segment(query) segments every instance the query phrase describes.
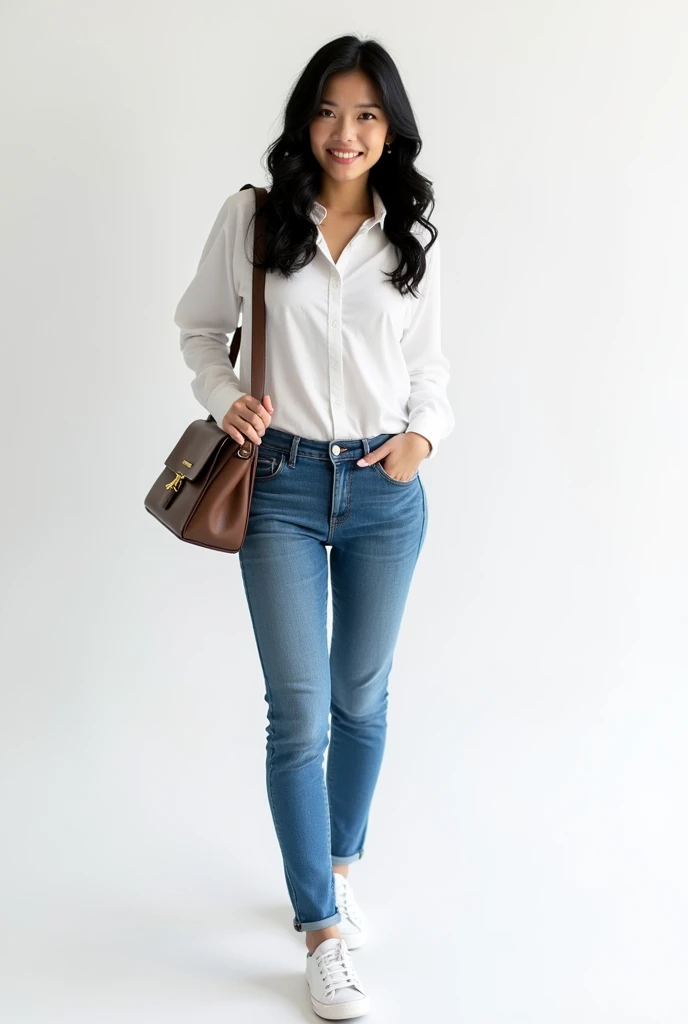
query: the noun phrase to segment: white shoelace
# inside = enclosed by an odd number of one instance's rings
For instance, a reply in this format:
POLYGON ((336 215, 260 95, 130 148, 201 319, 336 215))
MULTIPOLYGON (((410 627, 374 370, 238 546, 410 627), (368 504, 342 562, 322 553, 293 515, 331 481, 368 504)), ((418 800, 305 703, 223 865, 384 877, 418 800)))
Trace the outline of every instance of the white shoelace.
POLYGON ((317 956, 317 966, 324 979, 325 994, 330 997, 339 989, 354 985, 361 986, 348 949, 341 940, 338 945, 317 956))
POLYGON ((347 882, 343 884, 340 883, 337 887, 337 903, 340 909, 352 922, 357 927, 362 927, 362 923, 359 911, 353 899, 353 895, 350 896, 350 891, 347 882))

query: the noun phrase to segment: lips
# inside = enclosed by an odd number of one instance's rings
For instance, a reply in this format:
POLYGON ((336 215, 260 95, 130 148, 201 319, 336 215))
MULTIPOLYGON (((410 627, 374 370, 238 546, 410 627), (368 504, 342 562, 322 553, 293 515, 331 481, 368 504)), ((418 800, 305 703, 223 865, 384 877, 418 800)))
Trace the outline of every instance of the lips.
MULTIPOLYGON (((353 155, 343 157, 336 156, 333 150, 327 149, 328 155, 335 161, 341 164, 346 164, 354 162, 362 153, 357 151, 349 151, 353 155)), ((344 149, 339 152, 347 152, 344 149)))

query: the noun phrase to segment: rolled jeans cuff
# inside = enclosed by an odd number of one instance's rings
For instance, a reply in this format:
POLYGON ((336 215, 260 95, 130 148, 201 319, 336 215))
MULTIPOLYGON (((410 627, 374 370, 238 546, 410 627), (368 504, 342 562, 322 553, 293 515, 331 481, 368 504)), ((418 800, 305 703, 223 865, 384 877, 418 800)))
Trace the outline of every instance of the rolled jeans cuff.
POLYGON ((293 922, 294 929, 300 932, 302 931, 317 930, 326 928, 339 923, 341 920, 341 913, 337 910, 336 913, 322 920, 314 922, 298 922, 295 918, 293 922))
POLYGON ((331 855, 331 861, 333 865, 343 865, 352 863, 360 859, 363 855, 363 850, 361 849, 360 851, 349 856, 342 857, 331 855))

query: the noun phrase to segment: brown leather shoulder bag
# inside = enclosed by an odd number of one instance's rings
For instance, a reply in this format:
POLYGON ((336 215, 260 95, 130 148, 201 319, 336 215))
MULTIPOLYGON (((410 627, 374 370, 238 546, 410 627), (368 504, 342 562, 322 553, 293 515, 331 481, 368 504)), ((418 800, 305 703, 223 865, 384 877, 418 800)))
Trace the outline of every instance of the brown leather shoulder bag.
MULTIPOLYGON (((247 439, 241 446, 210 416, 206 419, 195 420, 186 429, 165 462, 165 467, 145 498, 144 508, 180 539, 189 543, 219 551, 237 553, 245 539, 255 476, 257 446, 247 439)), ((265 271, 254 267, 252 278, 252 331, 251 394, 263 401, 265 379, 265 271)), ((255 217, 254 253, 264 254, 264 218, 255 217)), ((235 366, 241 339, 241 325, 234 332, 229 352, 230 364, 235 366)), ((267 197, 267 189, 249 184, 241 189, 254 188, 256 195, 256 212, 261 208, 267 197)))

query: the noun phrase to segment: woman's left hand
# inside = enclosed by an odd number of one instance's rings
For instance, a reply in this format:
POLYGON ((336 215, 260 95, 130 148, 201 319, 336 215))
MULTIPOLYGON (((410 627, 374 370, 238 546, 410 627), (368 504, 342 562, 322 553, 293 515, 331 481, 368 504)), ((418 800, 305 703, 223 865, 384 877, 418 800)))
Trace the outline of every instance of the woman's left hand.
POLYGON ((409 431, 395 435, 363 458, 357 461, 357 465, 364 467, 372 465, 376 462, 389 459, 382 464, 386 473, 395 479, 405 482, 409 481, 417 471, 420 464, 427 456, 431 449, 430 442, 422 435, 413 431, 409 431))

